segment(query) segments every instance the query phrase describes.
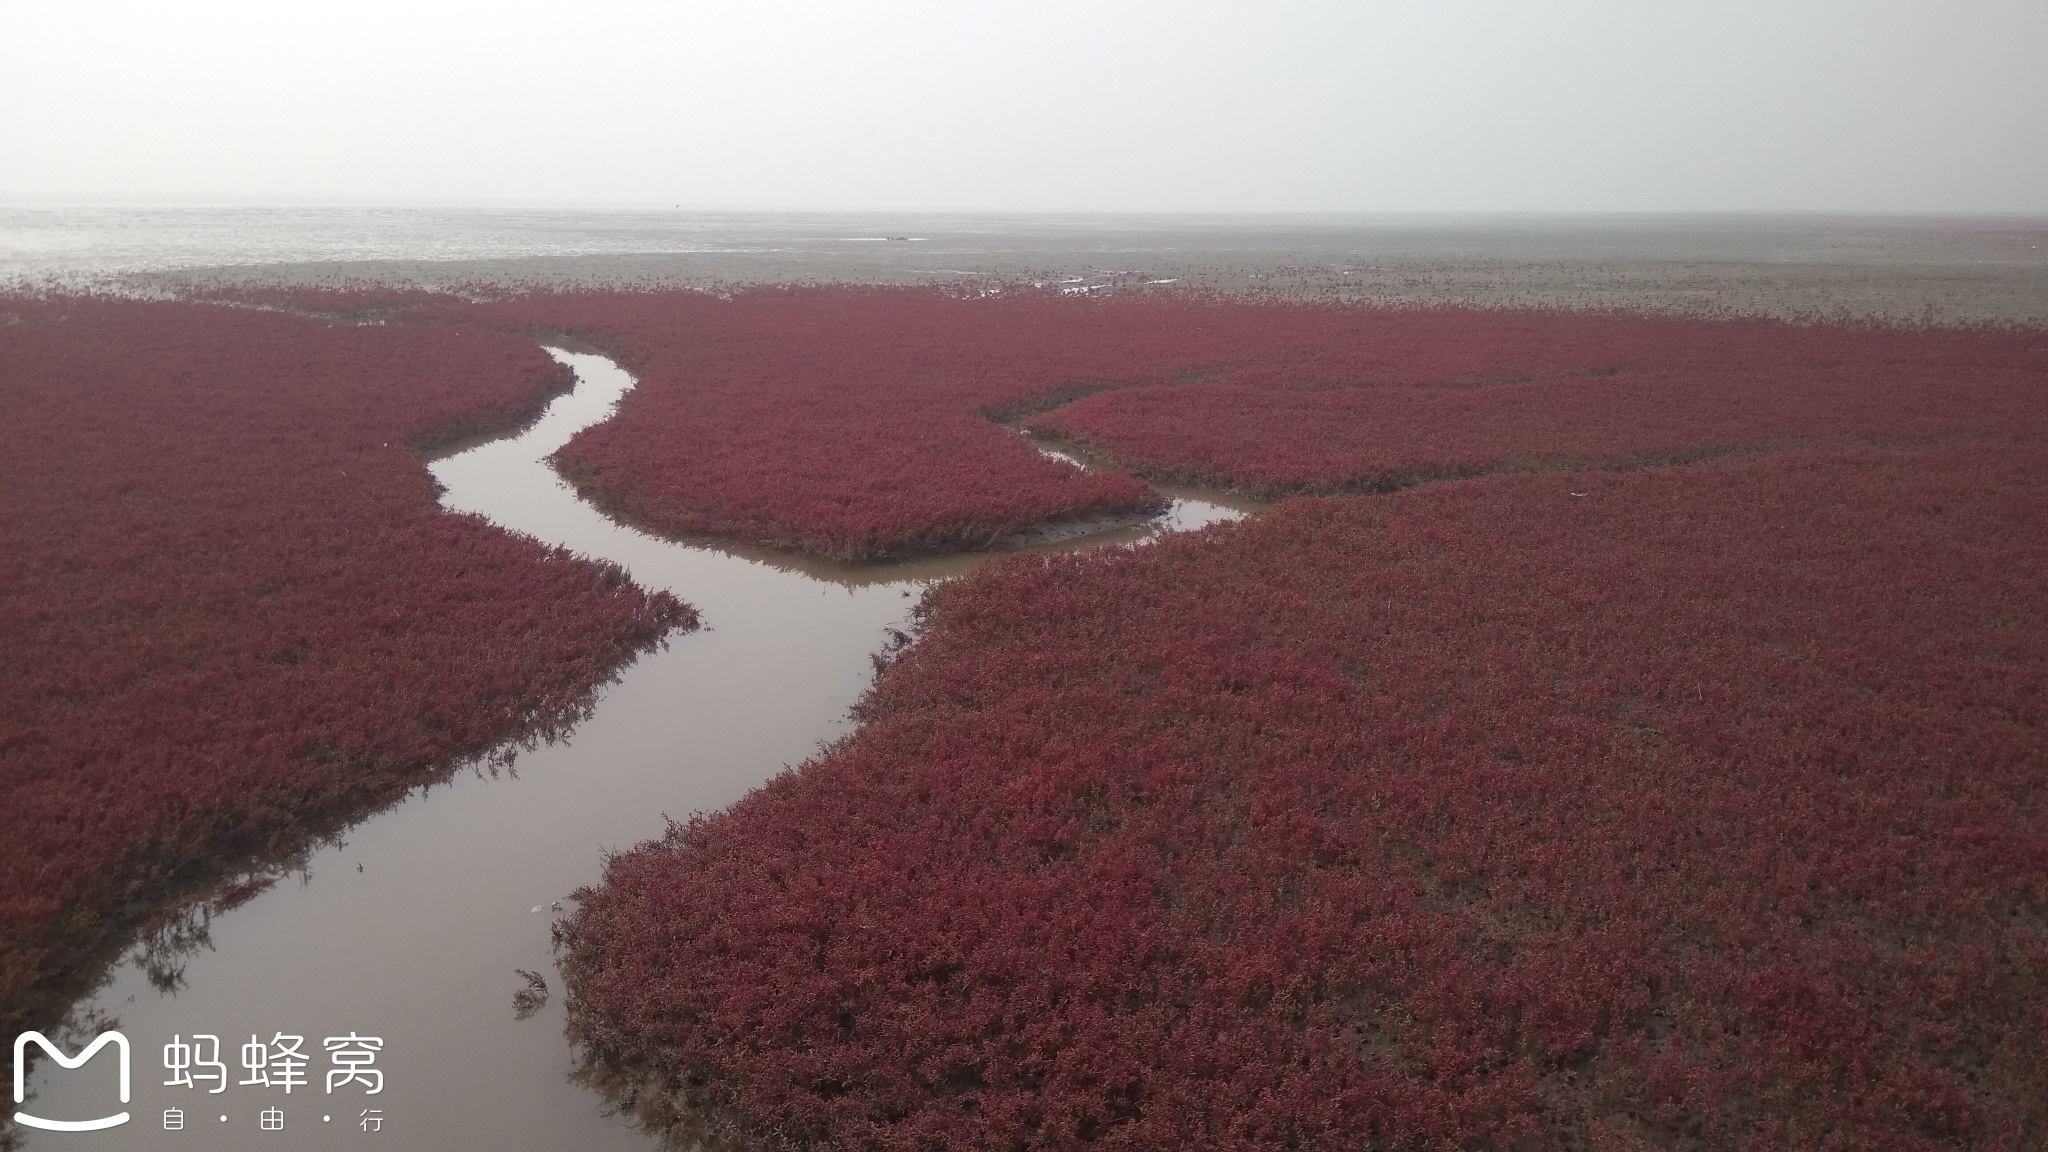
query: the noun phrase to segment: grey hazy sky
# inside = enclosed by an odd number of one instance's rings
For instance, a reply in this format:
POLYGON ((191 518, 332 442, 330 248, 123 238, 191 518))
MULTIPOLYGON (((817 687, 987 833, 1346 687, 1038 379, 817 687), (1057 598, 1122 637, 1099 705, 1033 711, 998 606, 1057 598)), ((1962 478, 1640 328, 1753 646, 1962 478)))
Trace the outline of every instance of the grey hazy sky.
POLYGON ((104 3, 0 0, 0 196, 19 201, 189 201, 671 206, 714 209, 1543 211, 1778 210, 2048 212, 2048 0, 1556 0, 1437 0, 1227 3, 758 0, 554 3, 421 1, 104 3))

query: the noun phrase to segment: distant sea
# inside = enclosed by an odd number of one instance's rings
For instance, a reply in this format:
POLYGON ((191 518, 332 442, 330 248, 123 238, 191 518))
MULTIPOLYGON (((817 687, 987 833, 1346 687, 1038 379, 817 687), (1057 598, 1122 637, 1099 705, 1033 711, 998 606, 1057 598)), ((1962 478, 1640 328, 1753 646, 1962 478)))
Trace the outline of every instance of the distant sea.
MULTIPOLYGON (((248 207, 135 208, 0 208, 0 285, 42 282, 81 284, 128 274, 195 268, 318 262, 515 260, 616 255, 791 252, 879 242, 903 235, 904 217, 659 211, 501 211, 495 210, 248 207)), ((947 217, 948 232, 1015 231, 1023 221, 947 217)))

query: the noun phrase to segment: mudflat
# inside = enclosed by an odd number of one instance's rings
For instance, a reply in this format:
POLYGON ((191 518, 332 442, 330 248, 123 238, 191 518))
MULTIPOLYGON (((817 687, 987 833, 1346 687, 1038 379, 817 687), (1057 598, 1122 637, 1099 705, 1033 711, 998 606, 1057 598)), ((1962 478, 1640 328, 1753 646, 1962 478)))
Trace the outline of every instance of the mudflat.
POLYGON ((196 280, 212 284, 372 282, 421 286, 469 282, 717 287, 761 283, 1041 284, 1075 292, 1187 290, 1359 301, 1875 317, 1899 320, 2048 322, 2048 221, 2040 218, 1801 216, 1431 217, 706 217, 647 214, 606 218, 619 230, 640 229, 645 244, 688 250, 568 252, 524 256, 307 260, 135 273, 127 281, 140 288, 166 288, 196 280))

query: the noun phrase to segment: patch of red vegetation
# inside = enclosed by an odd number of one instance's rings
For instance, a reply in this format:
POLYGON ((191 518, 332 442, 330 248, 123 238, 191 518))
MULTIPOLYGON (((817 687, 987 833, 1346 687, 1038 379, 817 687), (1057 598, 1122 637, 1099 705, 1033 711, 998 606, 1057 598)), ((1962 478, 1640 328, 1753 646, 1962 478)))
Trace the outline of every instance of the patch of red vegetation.
POLYGON ((1736 450, 1923 440, 2042 425, 2048 368, 2037 334, 1581 313, 1254 303, 1160 295, 1078 299, 1031 293, 960 299, 921 289, 779 289, 716 296, 692 292, 549 292, 439 313, 497 325, 579 333, 621 358, 642 380, 615 419, 578 435, 556 462, 586 497, 623 519, 673 536, 714 535, 863 561, 922 551, 984 547, 1033 522, 1142 510, 1157 498, 1122 474, 1079 474, 1038 456, 985 418, 1035 415, 1031 428, 1081 441, 1146 478, 1239 487, 1261 495, 1388 490, 1414 481, 1495 471, 1674 462, 1736 450))
POLYGON ((857 736, 736 805, 617 858, 565 928, 574 1025, 599 1054, 650 1074, 700 1121, 747 1147, 1578 1147, 2021 1148, 2048 1141, 2048 516, 2048 448, 1986 444, 1769 456, 1676 470, 1484 478, 1369 500, 1288 502, 1250 522, 1137 549, 1005 561, 932 594, 926 635, 877 682, 857 736))
POLYGON ((638 590, 620 572, 438 509, 432 480, 410 448, 516 427, 566 384, 562 369, 525 339, 421 325, 344 326, 244 308, 80 298, 0 300, 0 741, 0 1024, 59 1012, 81 965, 218 869, 281 852, 509 739, 541 734, 572 716, 621 663, 695 616, 672 597, 638 590))
POLYGON ((1426 480, 1499 472, 1667 464, 1739 451, 1912 442, 2048 430, 2048 357, 2037 352, 2040 334, 1726 321, 1655 320, 1607 315, 1553 318, 1583 341, 1593 368, 1560 372, 1555 353, 1531 343, 1521 317, 1439 311, 1359 316, 1359 335, 1386 340, 1426 361, 1458 345, 1478 344, 1500 358, 1485 370, 1504 377, 1492 385, 1466 382, 1418 362, 1401 385, 1320 387, 1314 374, 1099 393, 1027 421, 1032 432, 1073 440, 1150 479, 1234 488, 1267 498, 1306 493, 1385 492, 1426 480), (1642 340, 1644 328, 1661 328, 1672 337, 1670 348, 1642 340))
POLYGON ((575 333, 615 356, 640 378, 615 419, 578 434, 556 457, 556 465, 584 497, 618 518, 668 535, 724 537, 862 562, 935 551, 980 549, 1036 523, 1157 511, 1165 502, 1142 483, 1115 473, 1084 473, 1044 457, 984 414, 991 409, 1025 407, 1068 381, 1096 378, 1105 365, 1084 351, 1110 344, 1127 321, 1037 301, 1018 306, 950 297, 926 291, 762 289, 727 298, 692 292, 545 294, 442 313, 496 325, 575 333))

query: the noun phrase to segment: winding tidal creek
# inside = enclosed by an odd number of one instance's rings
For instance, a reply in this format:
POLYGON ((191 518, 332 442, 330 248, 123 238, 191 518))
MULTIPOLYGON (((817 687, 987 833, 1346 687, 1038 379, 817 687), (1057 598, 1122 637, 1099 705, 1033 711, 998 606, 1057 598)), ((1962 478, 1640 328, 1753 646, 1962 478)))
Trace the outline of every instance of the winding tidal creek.
MULTIPOLYGON (((575 1080, 549 931, 576 889, 599 880, 605 854, 662 833, 665 817, 720 809, 850 730, 847 711, 874 676, 871 658, 908 619, 925 585, 988 562, 986 553, 856 570, 669 542, 618 525, 578 499, 544 460, 579 430, 607 418, 634 381, 604 357, 556 352, 579 379, 526 432, 431 463, 447 509, 623 566, 642 586, 668 589, 700 610, 705 627, 639 659, 599 693, 593 713, 563 741, 520 752, 509 772, 464 771, 367 820, 246 903, 210 920, 197 947, 171 962, 137 951, 77 1013, 80 1019, 112 1018, 131 1044, 131 1098, 121 1103, 117 1062, 102 1056, 74 1071, 43 1059, 29 1079, 25 1113, 68 1121, 128 1112, 128 1122, 87 1135, 21 1129, 26 1149, 252 1149, 363 1148, 533 1150, 649 1149, 651 1141, 575 1080)), ((1172 492, 1173 510, 1147 525, 1062 542, 1062 549, 1127 543, 1244 514, 1193 494, 1172 492)))

